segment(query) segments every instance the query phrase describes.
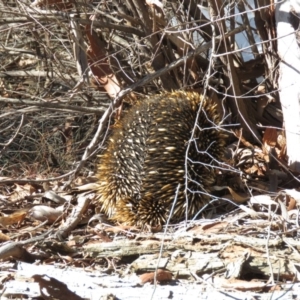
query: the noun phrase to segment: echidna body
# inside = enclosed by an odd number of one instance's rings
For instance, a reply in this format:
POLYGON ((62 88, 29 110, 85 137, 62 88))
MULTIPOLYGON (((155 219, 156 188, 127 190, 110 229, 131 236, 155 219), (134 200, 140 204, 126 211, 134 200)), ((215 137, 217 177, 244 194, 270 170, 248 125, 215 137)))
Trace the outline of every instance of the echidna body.
POLYGON ((170 93, 164 93, 141 100, 133 106, 115 126, 106 150, 101 156, 98 168, 99 188, 98 192, 102 210, 112 219, 121 223, 153 226, 164 224, 168 218, 175 196, 178 185, 180 184, 175 207, 172 216, 172 220, 181 221, 185 216, 192 217, 207 203, 208 199, 206 195, 214 181, 214 171, 211 166, 222 157, 225 144, 225 134, 219 129, 220 122, 216 107, 209 99, 204 99, 198 93, 179 91, 170 93), (186 190, 186 177, 188 185, 186 190), (190 145, 187 152, 189 141, 190 145))

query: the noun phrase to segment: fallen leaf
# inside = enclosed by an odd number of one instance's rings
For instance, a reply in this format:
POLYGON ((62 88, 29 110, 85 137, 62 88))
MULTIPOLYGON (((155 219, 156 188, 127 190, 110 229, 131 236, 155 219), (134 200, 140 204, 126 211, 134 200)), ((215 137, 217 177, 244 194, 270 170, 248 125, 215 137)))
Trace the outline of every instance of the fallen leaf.
POLYGON ((6 235, 1 232, 0 233, 0 242, 2 242, 10 240, 10 237, 6 235))
POLYGON ((241 291, 260 291, 264 288, 266 284, 264 282, 256 281, 248 281, 236 279, 226 279, 218 277, 215 277, 213 281, 215 286, 219 288, 233 289, 241 291))
POLYGON ((27 214, 27 210, 23 210, 22 208, 22 210, 12 213, 11 215, 0 217, 0 225, 2 225, 4 227, 15 224, 20 223, 23 221, 27 214))
POLYGON ((59 209, 55 209, 51 207, 43 205, 40 205, 32 207, 29 212, 30 217, 43 222, 47 220, 49 225, 50 224, 51 224, 58 220, 62 217, 63 212, 59 209))
POLYGON ((158 269, 156 273, 154 272, 146 273, 139 276, 140 279, 142 284, 144 284, 148 282, 153 283, 154 283, 155 277, 157 281, 158 282, 162 283, 160 282, 168 281, 172 280, 172 274, 171 272, 160 269, 158 269))
POLYGON ((277 130, 274 128, 266 128, 262 139, 266 150, 269 152, 271 150, 268 148, 272 147, 275 147, 277 142, 277 130))
POLYGON ((232 197, 234 202, 237 203, 242 203, 246 202, 249 198, 248 194, 247 196, 244 196, 240 195, 233 190, 233 189, 228 186, 229 187, 227 187, 232 197))
POLYGON ((191 230, 190 231, 195 233, 196 234, 205 231, 205 233, 209 234, 210 233, 217 233, 224 230, 228 225, 230 223, 223 221, 225 222, 216 221, 218 222, 214 222, 206 224, 205 224, 202 226, 198 226, 194 228, 191 230))
POLYGON ((17 201, 22 200, 27 196, 29 196, 33 194, 36 190, 33 186, 29 184, 21 185, 16 184, 15 183, 16 187, 12 193, 11 193, 9 197, 10 201, 16 202, 17 201))

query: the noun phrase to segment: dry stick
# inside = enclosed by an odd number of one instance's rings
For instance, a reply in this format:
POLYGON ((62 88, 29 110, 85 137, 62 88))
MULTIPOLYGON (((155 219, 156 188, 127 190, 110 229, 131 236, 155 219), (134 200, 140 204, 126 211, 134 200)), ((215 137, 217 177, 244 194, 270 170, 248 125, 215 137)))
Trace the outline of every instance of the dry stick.
POLYGON ((17 48, 7 47, 1 44, 1 48, 7 52, 10 52, 10 54, 22 53, 25 54, 30 55, 34 57, 37 55, 35 52, 22 48, 17 48))
POLYGON ((76 20, 80 23, 86 25, 93 24, 93 26, 101 28, 107 28, 117 30, 124 32, 125 32, 128 34, 132 34, 136 35, 140 37, 144 37, 145 35, 145 33, 137 28, 136 27, 121 25, 113 24, 108 22, 98 21, 94 21, 78 18, 73 18, 76 20))
POLYGON ((18 179, 4 180, 0 180, 0 185, 11 184, 17 183, 18 184, 35 183, 41 183, 48 182, 57 181, 64 178, 71 176, 73 174, 74 170, 72 170, 66 174, 59 176, 51 178, 45 179, 38 179, 40 180, 32 179, 18 179))
MULTIPOLYGON (((41 21, 39 22, 46 21, 53 21, 66 20, 69 16, 66 17, 61 14, 59 15, 53 15, 39 14, 41 15, 36 14, 32 14, 25 17, 11 18, 1 18, 0 25, 8 24, 13 23, 32 23, 30 22, 36 23, 36 20, 41 21)), ((137 28, 132 26, 120 25, 107 22, 99 21, 93 21, 79 18, 75 18, 79 23, 84 24, 84 25, 93 23, 93 25, 98 27, 101 28, 107 28, 115 30, 118 30, 129 34, 133 34, 138 36, 140 37, 144 37, 145 33, 137 28)), ((33 12, 27 11, 31 13, 33 12)))
POLYGON ((82 195, 77 200, 78 204, 73 208, 72 212, 68 217, 65 223, 60 226, 57 231, 55 235, 60 241, 64 240, 74 228, 78 225, 82 218, 82 216, 86 210, 89 204, 91 199, 90 195, 87 197, 86 195, 82 195))
MULTIPOLYGON (((193 141, 194 143, 195 131, 197 130, 198 122, 201 113, 202 107, 203 102, 201 102, 200 106, 199 106, 194 125, 186 150, 185 157, 185 195, 186 199, 185 220, 185 226, 187 229, 188 211, 188 203, 189 203, 188 199, 189 181, 190 177, 188 175, 188 165, 189 155, 191 144, 193 141)), ((210 78, 212 73, 213 57, 214 52, 215 54, 216 44, 216 33, 215 29, 214 22, 211 23, 212 35, 212 39, 211 44, 212 42, 211 51, 212 55, 210 56, 210 60, 207 72, 207 78, 204 85, 203 96, 204 100, 205 98, 207 93, 209 81, 210 78)), ((209 202, 194 216, 193 221, 204 209, 204 207, 208 206, 209 202)))
MULTIPOLYGON (((168 66, 161 69, 154 73, 147 76, 133 84, 127 88, 122 90, 114 100, 110 106, 105 112, 102 117, 99 121, 99 125, 97 131, 92 140, 86 149, 83 155, 81 160, 76 168, 69 181, 65 184, 64 188, 67 188, 72 182, 76 175, 85 164, 95 149, 100 139, 101 133, 103 132, 105 125, 108 121, 115 107, 119 106, 123 97, 131 92, 138 87, 142 86, 152 81, 156 78, 185 63, 189 59, 194 56, 202 53, 206 51, 213 46, 211 41, 196 48, 195 50, 188 52, 188 54, 173 62, 168 65, 168 66)), ((247 27, 243 25, 223 35, 220 35, 215 38, 215 42, 219 42, 223 39, 236 34, 245 30, 247 27)))
POLYGON ((24 121, 24 114, 22 114, 20 123, 15 133, 6 144, 5 144, 0 152, 0 155, 3 155, 7 149, 8 147, 14 140, 19 133, 24 121))
POLYGON ((173 214, 174 209, 177 201, 180 187, 180 183, 177 187, 175 195, 173 202, 168 219, 167 218, 167 223, 166 223, 164 232, 160 247, 160 250, 156 267, 154 274, 154 288, 151 296, 151 300, 153 299, 157 286, 157 273, 159 266, 160 261, 162 257, 163 252, 164 240, 167 233, 167 229, 169 225, 171 218, 173 214))
MULTIPOLYGON (((0 78, 9 76, 26 77, 30 76, 35 77, 48 77, 50 74, 50 72, 48 71, 36 70, 28 70, 24 71, 20 70, 16 71, 5 71, 1 70, 0 73, 0 78)), ((57 72, 58 71, 55 71, 51 72, 51 78, 55 78, 67 80, 66 81, 72 80, 77 81, 80 79, 80 76, 76 75, 77 76, 73 76, 65 74, 64 73, 63 79, 60 73, 59 75, 57 72)))
POLYGON ((53 229, 50 229, 50 230, 43 234, 39 236, 34 237, 24 241, 15 242, 11 242, 5 243, 0 247, 0 259, 5 259, 11 256, 12 256, 18 259, 22 258, 22 254, 26 256, 26 258, 33 258, 22 246, 42 240, 45 240, 53 231, 53 229))
MULTIPOLYGON (((1 9, 2 14, 3 12, 18 16, 19 17, 4 17, 0 19, 0 25, 5 25, 11 23, 30 23, 32 19, 42 21, 64 21, 69 18, 69 14, 65 12, 58 11, 52 10, 44 10, 31 7, 26 7, 26 13, 30 13, 30 15, 24 13, 17 10, 14 11, 10 10, 5 10, 1 9)), ((123 31, 130 33, 131 33, 132 28, 135 32, 137 29, 136 27, 125 25, 119 25, 103 21, 98 21, 100 26, 118 30, 123 31)), ((238 17, 248 13, 250 11, 246 10, 247 11, 236 13, 233 15, 227 16, 223 16, 217 20, 219 21, 228 19, 232 17, 238 17)), ((94 15, 95 11, 97 13, 99 12, 93 7, 94 12, 86 13, 87 12, 75 14, 81 21, 87 19, 83 19, 80 17, 85 17, 88 15, 94 15)), ((252 13, 259 12, 264 9, 268 9, 271 7, 271 3, 257 8, 252 8, 251 11, 252 13)), ((132 17, 118 13, 121 17, 127 19, 133 23, 138 24, 142 24, 138 20, 132 17)), ((137 35, 143 36, 145 34, 140 30, 137 35)), ((194 23, 196 21, 185 22, 188 24, 194 23)), ((174 25, 173 28, 181 26, 179 25, 174 25)), ((111 17, 105 14, 106 17, 111 19, 111 17)), ((112 21, 119 22, 116 19, 112 21)), ((190 0, 185 0, 186 3, 190 0)), ((209 19, 206 19, 208 22, 209 24, 209 19)), ((195 6, 196 10, 198 8, 195 6)))
POLYGON ((90 113, 98 115, 102 114, 105 108, 101 107, 95 108, 78 106, 70 105, 59 104, 58 102, 45 102, 28 100, 11 98, 6 98, 0 97, 0 102, 7 103, 18 104, 29 105, 38 107, 42 107, 46 108, 50 110, 54 110, 59 111, 57 110, 65 111, 85 113, 90 113))
MULTIPOLYGON (((270 227, 271 225, 269 225, 268 228, 267 237, 265 246, 267 258, 268 266, 269 264, 270 276, 271 283, 273 286, 275 282, 274 281, 274 275, 273 268, 270 258, 269 245, 270 237, 270 233, 271 229, 270 227)), ((272 216, 272 220, 271 220, 272 222, 273 218, 273 214, 272 216)), ((270 221, 270 224, 271 224, 271 223, 270 221)))

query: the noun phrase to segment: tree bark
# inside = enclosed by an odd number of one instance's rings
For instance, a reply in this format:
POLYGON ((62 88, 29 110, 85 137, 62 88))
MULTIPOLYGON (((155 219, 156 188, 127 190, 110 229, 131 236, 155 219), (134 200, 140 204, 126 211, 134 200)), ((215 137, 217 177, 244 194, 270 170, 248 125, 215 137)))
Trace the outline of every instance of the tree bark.
POLYGON ((277 31, 278 45, 278 54, 280 58, 279 68, 280 66, 279 91, 285 126, 287 150, 288 159, 291 170, 300 172, 300 88, 300 56, 299 45, 297 39, 297 31, 299 26, 300 6, 300 1, 292 0, 280 1, 276 0, 276 9, 275 14, 277 31))

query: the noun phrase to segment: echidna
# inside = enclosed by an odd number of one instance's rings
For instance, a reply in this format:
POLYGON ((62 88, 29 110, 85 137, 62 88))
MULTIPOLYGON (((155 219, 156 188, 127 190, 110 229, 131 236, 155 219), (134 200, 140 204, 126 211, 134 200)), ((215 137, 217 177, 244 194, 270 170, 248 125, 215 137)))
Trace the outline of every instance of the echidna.
POLYGON ((150 225, 154 226, 164 224, 168 218, 175 196, 178 185, 180 184, 175 207, 172 216, 173 221, 182 220, 185 216, 192 217, 208 202, 207 194, 215 179, 215 172, 211 166, 222 157, 224 151, 226 134, 219 128, 220 122, 216 107, 209 99, 204 99, 199 93, 179 91, 164 93, 140 100, 132 107, 114 127, 105 152, 101 155, 97 173, 99 184, 98 193, 102 209, 112 220, 131 225, 150 225), (191 137, 193 129, 195 133, 191 137))

